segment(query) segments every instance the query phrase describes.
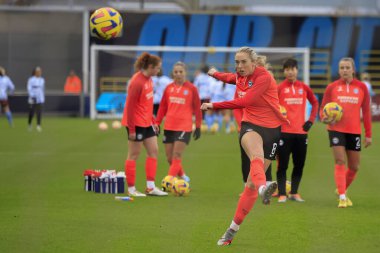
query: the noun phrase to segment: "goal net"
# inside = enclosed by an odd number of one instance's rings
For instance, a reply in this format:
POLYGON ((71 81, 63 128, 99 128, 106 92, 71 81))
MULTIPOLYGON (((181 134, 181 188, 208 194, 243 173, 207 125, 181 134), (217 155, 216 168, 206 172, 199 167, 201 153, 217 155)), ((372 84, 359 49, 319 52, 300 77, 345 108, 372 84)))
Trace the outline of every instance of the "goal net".
MULTIPOLYGON (((162 70, 164 75, 170 76, 173 65, 178 61, 184 62, 188 68, 188 80, 193 81, 194 75, 201 66, 207 65, 216 67, 219 71, 234 72, 234 56, 238 48, 224 47, 185 47, 163 46, 127 46, 105 45, 91 45, 90 78, 90 115, 91 119, 106 119, 121 118, 125 101, 127 84, 134 71, 134 63, 138 55, 145 51, 162 57, 162 70)), ((258 54, 266 56, 273 69, 274 76, 278 82, 283 80, 283 76, 282 65, 284 60, 288 58, 293 58, 297 59, 299 67, 299 74, 298 78, 309 85, 309 75, 310 53, 308 48, 259 48, 253 48, 258 54)))

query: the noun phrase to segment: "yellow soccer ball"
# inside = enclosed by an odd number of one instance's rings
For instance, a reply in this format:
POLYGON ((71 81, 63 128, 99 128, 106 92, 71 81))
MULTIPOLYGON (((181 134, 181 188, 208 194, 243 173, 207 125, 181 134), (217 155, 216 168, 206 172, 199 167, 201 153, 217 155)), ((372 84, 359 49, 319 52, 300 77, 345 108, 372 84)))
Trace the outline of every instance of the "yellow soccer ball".
POLYGON ((202 124, 201 127, 201 132, 203 133, 207 132, 208 128, 206 124, 202 124))
POLYGON ((123 21, 121 16, 119 12, 112 8, 108 7, 104 7, 99 9, 98 9, 91 15, 90 20, 90 28, 91 36, 96 37, 103 40, 108 40, 117 37, 121 34, 123 26, 123 21))
POLYGON ((210 131, 211 131, 212 134, 214 134, 218 132, 219 131, 219 127, 218 123, 214 123, 211 127, 210 131))
POLYGON ((343 115, 343 109, 338 103, 334 102, 330 102, 325 105, 323 109, 323 118, 325 119, 324 121, 325 123, 329 123, 333 121, 337 122, 340 121, 343 115))
POLYGON ((173 186, 173 190, 172 192, 177 196, 185 196, 189 194, 190 190, 190 184, 184 180, 183 179, 179 179, 175 181, 174 182, 173 186))
POLYGON ((169 175, 165 176, 162 180, 161 184, 162 190, 166 192, 170 192, 172 191, 174 182, 178 179, 177 178, 173 176, 172 176, 169 175))

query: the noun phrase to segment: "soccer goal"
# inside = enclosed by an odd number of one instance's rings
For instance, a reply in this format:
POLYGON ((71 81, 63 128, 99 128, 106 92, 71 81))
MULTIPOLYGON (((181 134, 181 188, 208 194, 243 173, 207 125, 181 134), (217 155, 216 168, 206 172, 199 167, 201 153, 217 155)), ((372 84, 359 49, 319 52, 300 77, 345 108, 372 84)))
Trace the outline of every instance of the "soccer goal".
MULTIPOLYGON (((228 47, 187 47, 165 46, 128 46, 106 45, 91 45, 90 78, 90 115, 91 119, 101 119, 121 118, 126 96, 126 87, 128 82, 134 71, 134 63, 137 56, 143 52, 148 52, 160 56, 163 62, 162 66, 163 74, 170 76, 172 66, 178 61, 184 62, 188 67, 188 79, 193 82, 194 76, 201 66, 207 65, 216 67, 220 71, 234 72, 234 56, 238 48, 228 47)), ((309 48, 260 48, 258 47, 253 49, 260 55, 265 55, 267 58, 267 62, 271 64, 275 78, 279 81, 283 80, 282 64, 284 60, 291 57, 297 59, 299 63, 299 79, 309 84, 310 53, 309 48)))

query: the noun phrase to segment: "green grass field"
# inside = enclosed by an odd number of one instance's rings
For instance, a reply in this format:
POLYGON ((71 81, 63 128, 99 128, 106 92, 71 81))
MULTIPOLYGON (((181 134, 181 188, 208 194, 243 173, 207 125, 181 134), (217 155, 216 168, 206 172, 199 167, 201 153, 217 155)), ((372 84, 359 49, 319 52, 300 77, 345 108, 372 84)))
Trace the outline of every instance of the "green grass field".
MULTIPOLYGON (((150 197, 137 199, 133 202, 114 201, 114 195, 84 192, 82 171, 88 168, 123 170, 127 149, 126 133, 124 129, 101 132, 97 129, 98 122, 86 119, 64 118, 44 118, 42 133, 27 131, 26 118, 15 118, 15 128, 10 130, 3 115, 0 121, 0 171, 1 175, 0 192, 0 252, 131 252, 135 253, 146 252, 153 253, 192 252, 319 252, 380 252, 380 200, 378 192, 380 177, 380 124, 373 124, 373 146, 362 151, 361 171, 349 191, 354 207, 339 210, 334 192, 333 161, 324 125, 316 124, 309 135, 309 147, 306 165, 300 192, 307 202, 278 204, 275 199, 270 206, 264 206, 259 201, 245 221, 231 246, 223 248, 217 247, 216 242, 231 222, 239 195, 243 188, 240 166, 240 158, 236 134, 203 135, 199 141, 190 143, 183 160, 184 167, 191 179, 192 193, 187 197, 150 197)), ((137 163, 137 189, 145 189, 144 152, 137 163)), ((157 184, 161 181, 168 169, 160 137, 160 151, 157 184)))

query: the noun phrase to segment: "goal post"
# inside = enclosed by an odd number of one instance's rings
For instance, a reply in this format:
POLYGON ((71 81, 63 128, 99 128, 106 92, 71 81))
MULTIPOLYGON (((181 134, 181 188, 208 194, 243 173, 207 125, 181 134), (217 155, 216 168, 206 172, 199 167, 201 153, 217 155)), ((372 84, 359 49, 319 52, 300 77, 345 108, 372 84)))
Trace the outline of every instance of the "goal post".
MULTIPOLYGON (((90 56, 90 115, 91 119, 102 119, 121 118, 125 99, 127 82, 134 72, 134 63, 138 55, 145 51, 162 57, 162 68, 164 74, 170 76, 171 69, 175 62, 180 61, 184 62, 188 67, 188 78, 191 82, 194 77, 194 73, 203 65, 215 66, 219 71, 225 71, 234 72, 234 55, 239 48, 235 47, 189 47, 167 46, 130 46, 108 45, 92 45, 90 56)), ((299 64, 299 78, 309 85, 310 78, 310 52, 309 48, 274 47, 254 47, 256 54, 267 56, 267 62, 271 64, 274 70, 274 74, 277 81, 283 80, 282 67, 283 61, 288 58, 294 58, 298 60, 299 64)))

